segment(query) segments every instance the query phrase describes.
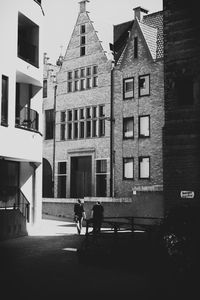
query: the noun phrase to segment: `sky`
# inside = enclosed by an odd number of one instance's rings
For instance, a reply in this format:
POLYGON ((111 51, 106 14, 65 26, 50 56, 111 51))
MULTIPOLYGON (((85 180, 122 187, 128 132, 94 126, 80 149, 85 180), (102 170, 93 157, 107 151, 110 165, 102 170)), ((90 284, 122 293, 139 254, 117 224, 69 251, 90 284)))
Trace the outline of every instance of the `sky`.
MULTIPOLYGON (((66 50, 72 34, 79 12, 79 0, 43 0, 42 5, 44 12, 44 36, 43 40, 44 52, 46 52, 50 63, 55 64, 60 54, 65 55, 66 50)), ((87 11, 89 12, 89 16, 97 33, 99 39, 102 43, 103 48, 106 52, 109 59, 112 58, 109 48, 109 43, 113 43, 113 25, 119 24, 134 19, 134 13, 133 8, 140 6, 146 9, 151 13, 162 10, 163 6, 162 0, 137 0, 139 1, 131 0, 90 0, 87 4, 87 11)))

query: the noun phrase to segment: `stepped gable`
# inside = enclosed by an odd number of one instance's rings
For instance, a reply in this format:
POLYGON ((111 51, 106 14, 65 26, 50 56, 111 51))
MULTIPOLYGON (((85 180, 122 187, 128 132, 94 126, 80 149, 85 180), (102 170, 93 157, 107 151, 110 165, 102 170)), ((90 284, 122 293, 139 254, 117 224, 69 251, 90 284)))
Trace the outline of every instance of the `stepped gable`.
POLYGON ((76 22, 69 42, 66 51, 64 58, 64 62, 63 63, 68 60, 76 60, 78 65, 80 59, 81 59, 86 56, 93 55, 98 53, 103 56, 102 59, 106 61, 107 57, 103 48, 101 42, 98 37, 94 27, 92 21, 90 20, 89 13, 86 9, 86 2, 90 2, 88 1, 81 1, 80 4, 80 8, 76 22), (86 49, 86 54, 81 57, 80 54, 80 39, 81 35, 80 30, 81 25, 85 25, 86 26, 86 30, 84 34, 86 40, 85 44, 87 51, 86 49))

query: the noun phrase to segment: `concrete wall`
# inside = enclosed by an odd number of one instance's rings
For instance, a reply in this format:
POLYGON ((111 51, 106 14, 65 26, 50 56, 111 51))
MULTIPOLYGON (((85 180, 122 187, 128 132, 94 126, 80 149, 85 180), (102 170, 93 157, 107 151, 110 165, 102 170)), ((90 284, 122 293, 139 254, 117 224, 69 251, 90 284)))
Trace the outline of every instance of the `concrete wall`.
POLYGON ((2 240, 27 235, 26 225, 26 221, 25 219, 20 212, 21 211, 15 210, 0 210, 0 240, 2 240))
MULTIPOLYGON (((163 201, 162 192, 152 192, 152 198, 147 193, 143 192, 139 192, 138 194, 131 198, 97 198, 95 197, 82 199, 84 206, 87 218, 90 218, 91 214, 91 210, 93 206, 97 200, 101 202, 104 207, 104 214, 106 217, 129 216, 155 217, 163 217, 163 201)), ((69 221, 73 221, 74 212, 73 211, 74 205, 78 199, 51 199, 43 198, 42 206, 42 210, 43 218, 48 217, 54 217, 63 218, 69 221)))

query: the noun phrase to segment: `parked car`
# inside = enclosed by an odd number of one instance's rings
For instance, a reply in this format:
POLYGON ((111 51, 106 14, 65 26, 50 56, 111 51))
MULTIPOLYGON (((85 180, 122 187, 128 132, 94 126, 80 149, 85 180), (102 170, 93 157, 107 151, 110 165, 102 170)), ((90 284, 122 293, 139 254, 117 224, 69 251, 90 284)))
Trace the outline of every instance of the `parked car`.
POLYGON ((162 251, 168 263, 179 272, 195 271, 200 265, 200 206, 187 205, 180 205, 172 207, 166 214, 160 228, 159 238, 162 251))

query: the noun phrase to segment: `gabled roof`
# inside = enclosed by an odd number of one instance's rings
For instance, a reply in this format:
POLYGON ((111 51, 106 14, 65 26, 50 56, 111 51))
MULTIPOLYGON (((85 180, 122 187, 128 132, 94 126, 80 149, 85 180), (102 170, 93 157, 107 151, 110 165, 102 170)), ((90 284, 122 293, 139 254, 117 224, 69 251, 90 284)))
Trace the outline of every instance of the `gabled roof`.
POLYGON ((157 29, 153 27, 146 25, 140 22, 138 22, 140 28, 142 32, 147 45, 151 55, 154 60, 156 59, 157 40, 157 29))
POLYGON ((113 50, 116 64, 120 64, 123 58, 130 34, 128 33, 133 29, 134 24, 139 26, 141 32, 145 41, 151 56, 155 60, 163 57, 163 13, 164 12, 160 11, 155 13, 150 14, 143 17, 142 21, 139 21, 138 19, 114 26, 114 43, 111 50, 113 50))
POLYGON ((163 41, 163 11, 161 11, 147 15, 144 16, 142 22, 147 25, 152 27, 157 28, 157 44, 156 57, 157 59, 162 58, 164 54, 163 41))

